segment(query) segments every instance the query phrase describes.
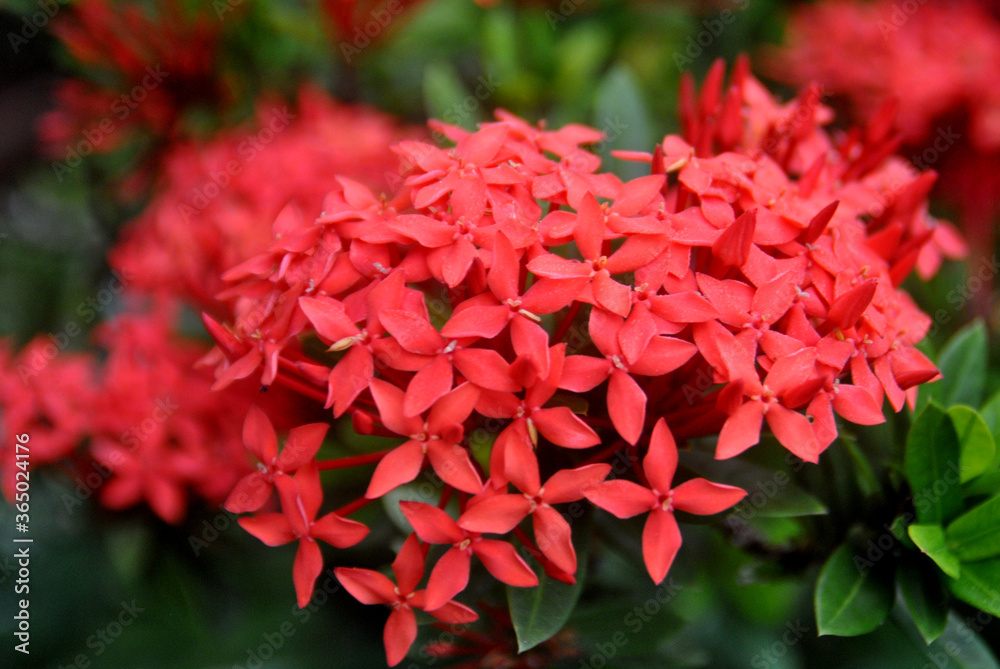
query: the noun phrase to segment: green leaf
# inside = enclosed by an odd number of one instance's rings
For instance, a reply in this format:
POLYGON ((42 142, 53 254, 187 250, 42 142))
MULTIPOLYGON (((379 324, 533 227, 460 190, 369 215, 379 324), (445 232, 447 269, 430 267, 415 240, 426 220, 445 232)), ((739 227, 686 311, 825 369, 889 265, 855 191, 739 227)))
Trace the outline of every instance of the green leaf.
POLYGON ((897 583, 900 595, 905 605, 925 642, 930 644, 945 631, 947 620, 947 607, 945 603, 945 593, 940 579, 928 565, 925 569, 913 559, 901 562, 897 570, 897 583))
POLYGON ((913 503, 920 523, 935 524, 945 524, 961 511, 962 493, 960 486, 960 453, 958 441, 952 422, 937 404, 930 402, 919 413, 910 428, 904 458, 904 470, 913 492, 913 503))
POLYGON ((978 319, 957 332, 947 343, 941 351, 937 363, 944 378, 930 386, 931 396, 945 406, 960 404, 980 406, 988 368, 987 361, 987 336, 986 329, 982 321, 978 319))
POLYGON ((909 536, 908 531, 908 527, 912 521, 912 514, 907 513, 901 514, 894 518, 888 529, 889 529, 899 542, 905 547, 911 550, 917 550, 917 548, 909 536))
POLYGON ((908 527, 909 535, 920 550, 934 561, 943 572, 954 578, 958 577, 961 569, 960 562, 957 556, 950 551, 945 537, 945 530, 939 525, 931 525, 913 524, 908 527))
MULTIPOLYGON (((595 107, 593 125, 604 132, 606 137, 598 152, 606 159, 612 149, 647 150, 656 142, 644 100, 634 76, 626 66, 619 64, 612 68, 602 80, 595 94, 595 107)), ((624 179, 632 179, 648 173, 648 167, 640 163, 619 163, 615 171, 624 179)))
POLYGON ((991 471, 977 477, 963 487, 963 494, 966 499, 977 496, 991 496, 1000 492, 1000 471, 991 471))
POLYGON ((845 445, 855 470, 855 476, 858 486, 865 498, 870 499, 881 496, 881 487, 869 459, 859 445, 856 439, 850 435, 842 434, 839 440, 845 445))
POLYGON ((507 587, 509 609, 518 642, 519 653, 528 650, 549 639, 560 630, 570 617, 580 596, 585 579, 591 526, 589 514, 574 522, 573 541, 578 560, 578 567, 575 584, 569 585, 550 578, 544 574, 539 575, 539 586, 532 588, 507 587))
POLYGON ((963 563, 960 577, 956 579, 948 579, 948 587, 954 595, 971 605, 995 616, 1000 616, 1000 560, 990 560, 967 563, 963 563))
POLYGON ((1000 495, 997 495, 967 511, 953 521, 945 530, 949 547, 963 562, 981 560, 1000 555, 1000 495))
POLYGON ((969 406, 951 406, 946 412, 951 420, 960 444, 961 483, 965 483, 989 470, 996 455, 996 447, 994 439, 987 424, 977 412, 969 406))
POLYGON ((820 572, 815 594, 815 608, 819 635, 856 636, 870 632, 878 627, 890 612, 893 601, 893 585, 878 569, 862 570, 855 565, 855 551, 844 543, 833 553, 820 572))
POLYGON ((948 614, 946 629, 939 639, 926 649, 928 658, 937 666, 952 667, 959 669, 1000 669, 1000 665, 989 647, 975 631, 955 613, 948 614), (943 656, 947 664, 940 663, 943 656))
MULTIPOLYGON (((980 409, 979 414, 985 422, 993 435, 1000 434, 1000 392, 996 392, 980 409)), ((993 470, 1000 467, 1000 449, 997 449, 992 465, 993 470)))

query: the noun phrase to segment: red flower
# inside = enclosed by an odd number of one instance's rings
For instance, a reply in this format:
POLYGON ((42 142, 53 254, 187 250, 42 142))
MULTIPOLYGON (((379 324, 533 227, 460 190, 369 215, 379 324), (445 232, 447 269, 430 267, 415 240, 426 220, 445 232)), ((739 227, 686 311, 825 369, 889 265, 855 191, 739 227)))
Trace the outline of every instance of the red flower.
POLYGON ((611 466, 605 463, 589 465, 570 470, 562 470, 555 473, 542 485, 540 481, 537 460, 532 452, 528 451, 521 456, 518 467, 508 468, 507 475, 522 494, 496 494, 491 492, 470 501, 466 511, 458 520, 458 526, 468 531, 506 534, 531 514, 536 543, 553 564, 567 574, 572 575, 576 570, 576 554, 572 544, 570 525, 551 505, 581 500, 587 488, 603 480, 611 470, 611 466))
POLYGON ((239 525, 269 546, 277 546, 299 539, 299 544, 293 567, 293 575, 299 608, 305 607, 311 598, 316 579, 322 570, 322 555, 316 540, 322 540, 338 548, 344 548, 358 544, 368 533, 368 528, 361 523, 343 518, 332 512, 317 519, 316 516, 323 499, 318 470, 314 462, 301 468, 294 477, 280 476, 275 479, 274 484, 278 491, 282 506, 282 513, 266 513, 239 519, 239 525))
POLYGON ((396 584, 380 573, 366 569, 340 567, 335 569, 335 575, 348 592, 363 604, 384 604, 392 608, 384 630, 384 642, 388 666, 394 666, 402 661, 417 635, 417 623, 413 608, 425 610, 440 621, 452 624, 474 622, 479 616, 466 606, 453 601, 448 601, 430 610, 426 608, 426 590, 415 590, 423 576, 424 566, 424 555, 415 535, 409 535, 391 566, 396 579, 396 584))
POLYGON ((243 428, 243 441, 246 447, 259 460, 258 468, 240 480, 230 493, 224 505, 227 510, 233 513, 244 513, 258 510, 265 504, 273 491, 275 479, 280 476, 293 474, 313 460, 322 443, 329 426, 324 423, 316 423, 293 428, 280 454, 277 448, 277 438, 271 422, 260 408, 255 405, 250 407, 243 428))
POLYGON ((439 559, 431 573, 427 586, 425 609, 431 611, 442 606, 463 590, 468 582, 472 554, 477 556, 489 572, 500 581, 516 587, 533 587, 539 584, 537 576, 518 554, 512 545, 505 541, 484 538, 478 533, 465 530, 443 511, 429 504, 405 501, 400 503, 400 508, 421 540, 433 544, 452 544, 451 548, 439 559))
POLYGON ((647 396, 632 375, 662 376, 680 367, 696 353, 696 347, 689 342, 669 337, 655 335, 655 331, 637 341, 625 330, 623 320, 617 316, 596 308, 591 311, 589 332, 604 359, 584 356, 571 356, 567 360, 560 387, 578 392, 586 392, 608 379, 607 403, 610 417, 618 433, 630 444, 636 444, 645 426, 647 396), (630 355, 626 355, 622 346, 623 342, 630 355))
POLYGON ((408 440, 396 448, 380 461, 373 474, 366 494, 367 498, 377 498, 395 488, 416 478, 426 458, 440 478, 457 489, 472 493, 482 491, 483 483, 466 450, 459 445, 465 435, 462 424, 471 413, 479 396, 479 390, 469 383, 465 383, 441 397, 430 410, 426 420, 418 416, 406 417, 403 410, 404 392, 384 381, 374 378, 371 382, 372 395, 379 410, 380 418, 386 427, 397 434, 407 436, 408 440))
POLYGON ((649 511, 643 534, 643 554, 647 569, 654 582, 658 584, 663 581, 681 545, 681 536, 674 514, 675 509, 699 515, 715 514, 737 504, 747 494, 742 489, 697 478, 673 487, 672 480, 676 470, 678 457, 676 444, 665 421, 660 418, 654 428, 647 453, 642 464, 642 471, 649 484, 644 486, 625 480, 604 481, 583 491, 588 500, 620 518, 627 518, 649 511))

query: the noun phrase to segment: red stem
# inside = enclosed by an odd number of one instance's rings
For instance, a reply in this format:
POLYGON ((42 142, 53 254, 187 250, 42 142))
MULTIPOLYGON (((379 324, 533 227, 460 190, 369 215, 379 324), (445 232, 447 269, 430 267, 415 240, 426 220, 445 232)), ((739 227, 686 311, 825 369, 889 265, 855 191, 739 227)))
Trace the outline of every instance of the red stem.
POLYGON ((323 461, 317 461, 318 468, 322 471, 336 470, 375 463, 379 461, 394 449, 389 449, 384 451, 323 461))
POLYGON ((319 389, 309 385, 302 381, 294 378, 287 374, 282 370, 277 373, 274 380, 289 389, 294 391, 306 397, 325 404, 326 400, 326 393, 319 389))
POLYGON ((341 517, 345 517, 376 500, 362 497, 334 511, 335 514, 341 517))
POLYGON ((568 332, 581 308, 583 303, 575 300, 570 306, 568 311, 560 323, 552 337, 553 344, 557 344, 561 342, 566 334, 568 332))
POLYGON ((439 503, 437 508, 443 509, 445 508, 452 494, 453 490, 452 486, 445 485, 442 491, 439 503))

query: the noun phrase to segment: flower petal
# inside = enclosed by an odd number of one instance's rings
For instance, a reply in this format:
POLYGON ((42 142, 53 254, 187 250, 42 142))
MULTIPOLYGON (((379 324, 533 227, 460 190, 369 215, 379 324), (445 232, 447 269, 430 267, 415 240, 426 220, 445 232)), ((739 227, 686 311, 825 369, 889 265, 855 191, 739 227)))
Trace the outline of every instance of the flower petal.
POLYGON ((605 481, 585 490, 584 494, 587 499, 597 506, 622 519, 633 517, 650 510, 657 502, 657 497, 651 490, 631 481, 617 479, 605 481))
POLYGON ((466 551, 456 548, 451 548, 439 559, 431 573, 426 590, 426 599, 423 607, 425 611, 432 611, 443 606, 456 595, 464 590, 469 580, 471 557, 466 551))
POLYGON ((506 534, 519 524, 530 512, 530 502, 522 495, 503 494, 491 497, 469 507, 458 520, 458 525, 467 531, 501 534, 506 534))
POLYGON ((711 515, 732 507, 746 496, 746 492, 737 487, 711 482, 703 478, 696 478, 683 483, 673 490, 673 504, 675 509, 698 515, 711 515))
POLYGON ((682 543, 680 531, 673 513, 658 508, 651 512, 644 527, 642 539, 644 560, 648 571, 654 583, 658 584, 662 582, 666 576, 682 543))

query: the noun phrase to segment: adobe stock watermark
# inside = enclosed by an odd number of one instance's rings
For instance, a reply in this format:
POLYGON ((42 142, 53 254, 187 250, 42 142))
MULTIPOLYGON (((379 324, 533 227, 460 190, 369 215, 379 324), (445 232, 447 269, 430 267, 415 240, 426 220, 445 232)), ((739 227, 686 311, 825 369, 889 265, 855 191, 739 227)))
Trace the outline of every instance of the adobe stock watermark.
POLYGON ((918 155, 911 156, 911 163, 920 170, 924 171, 937 162, 941 155, 945 152, 961 139, 961 134, 953 131, 952 126, 949 125, 947 128, 939 127, 933 141, 918 155))
POLYGON ((237 153, 240 160, 233 159, 228 161, 222 171, 210 170, 207 181, 191 189, 178 205, 179 212, 186 223, 190 223, 192 218, 206 209, 212 201, 219 197, 229 185, 234 177, 240 174, 246 165, 251 162, 274 141, 277 135, 288 127, 296 115, 285 105, 282 109, 275 108, 265 124, 255 133, 241 140, 237 147, 237 153))
MULTIPOLYGON (((191 547, 193 552, 196 557, 200 556, 201 552, 206 549, 226 531, 235 524, 238 519, 237 515, 228 511, 223 511, 215 516, 211 521, 204 518, 201 525, 198 529, 197 534, 193 533, 189 535, 188 542, 191 547)), ((260 485, 265 485, 262 481, 260 485)))
POLYGON ((129 91, 117 97, 110 107, 110 114, 82 131, 83 138, 74 145, 67 144, 65 158, 61 161, 53 161, 52 166, 59 183, 68 174, 82 163, 82 159, 95 151, 133 112, 146 99, 150 92, 158 88, 169 74, 159 65, 146 67, 146 74, 139 83, 129 91))
POLYGON ((791 471, 776 470, 769 480, 755 481, 753 486, 748 488, 748 495, 727 514, 724 523, 734 535, 734 543, 738 546, 747 544, 751 539, 750 521, 759 513, 791 482, 791 475, 801 470, 806 462, 791 453, 786 453, 784 459, 791 471))
POLYGON ((39 10, 22 17, 22 24, 18 32, 10 31, 6 34, 15 55, 19 52, 20 48, 26 44, 48 25, 48 24, 69 0, 35 0, 39 10))
MULTIPOLYGON (((74 479, 76 486, 72 493, 62 492, 61 499, 67 511, 70 515, 89 498, 98 488, 113 475, 115 469, 122 465, 125 459, 121 451, 112 452, 109 463, 93 462, 92 470, 84 476, 77 475, 74 479)), ((138 424, 127 429, 121 436, 120 441, 129 453, 134 452, 138 447, 158 430, 179 407, 167 395, 155 400, 155 407, 150 415, 138 424)))
POLYGON ((603 133, 604 138, 594 146, 593 151, 598 154, 602 153, 628 130, 629 126, 616 116, 614 119, 609 118, 605 118, 599 130, 603 133))
POLYGON ((955 314, 961 314, 974 297, 984 289, 992 286, 993 280, 1000 271, 1000 260, 995 253, 988 259, 982 259, 975 271, 970 266, 968 279, 961 285, 952 288, 946 293, 945 300, 952 308, 941 307, 932 314, 932 324, 925 337, 933 337, 941 327, 951 322, 955 314))
POLYGON ((750 0, 736 0, 731 7, 721 11, 717 17, 709 19, 703 19, 701 23, 703 29, 694 36, 689 36, 683 51, 678 50, 673 53, 673 60, 679 71, 684 71, 714 43, 736 19, 737 14, 745 10, 750 5, 750 0))
POLYGON ((328 602, 331 596, 339 592, 343 588, 335 577, 333 569, 328 569, 323 573, 327 576, 321 583, 317 581, 312 598, 305 608, 299 609, 297 605, 292 607, 291 614, 295 620, 285 620, 272 631, 260 634, 264 642, 254 647, 245 648, 246 658, 244 662, 233 665, 232 669, 261 669, 271 660, 290 638, 296 634, 299 626, 306 624, 318 610, 328 602))
POLYGON ((941 477, 913 494, 911 499, 916 513, 908 511, 901 514, 898 519, 883 525, 882 531, 874 539, 870 538, 862 548, 865 552, 863 556, 855 553, 853 561, 860 574, 865 574, 882 558, 893 551, 899 543, 896 531, 906 532, 908 527, 917 520, 918 514, 922 515, 927 512, 954 486, 960 485, 961 481, 960 462, 950 461, 941 477), (899 528, 893 528, 898 522, 899 528))
POLYGON ((623 617, 622 624, 628 629, 629 635, 622 629, 616 630, 607 641, 603 641, 594 645, 596 651, 589 656, 580 660, 579 665, 580 669, 604 669, 630 641, 630 636, 636 635, 673 600, 683 587, 675 583, 671 575, 664 583, 658 586, 653 596, 648 599, 641 605, 637 605, 623 617))
POLYGON ((141 613, 145 612, 145 607, 138 606, 137 602, 134 598, 129 602, 121 601, 121 609, 116 618, 87 637, 85 646, 93 652, 80 653, 75 656, 72 663, 65 665, 59 664, 57 669, 90 669, 93 659, 101 656, 121 637, 125 629, 132 625, 141 613))
POLYGON ((243 4, 244 0, 213 0, 212 7, 216 13, 219 20, 222 21, 225 14, 233 11, 243 4))
POLYGON ((558 24, 565 21, 576 12, 579 7, 586 1, 584 0, 562 0, 555 9, 545 9, 545 16, 548 21, 553 32, 557 30, 558 24))
POLYGON ((362 24, 359 20, 355 26, 351 41, 343 40, 338 45, 348 65, 387 28, 396 16, 402 13, 404 8, 400 0, 389 0, 383 6, 372 9, 369 13, 370 18, 362 24))
POLYGON ((810 631, 810 627, 800 618, 786 623, 782 636, 767 647, 754 654, 751 658, 751 666, 755 669, 764 669, 779 664, 784 656, 788 654, 790 648, 796 645, 810 631))

